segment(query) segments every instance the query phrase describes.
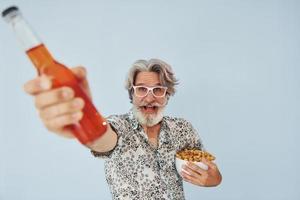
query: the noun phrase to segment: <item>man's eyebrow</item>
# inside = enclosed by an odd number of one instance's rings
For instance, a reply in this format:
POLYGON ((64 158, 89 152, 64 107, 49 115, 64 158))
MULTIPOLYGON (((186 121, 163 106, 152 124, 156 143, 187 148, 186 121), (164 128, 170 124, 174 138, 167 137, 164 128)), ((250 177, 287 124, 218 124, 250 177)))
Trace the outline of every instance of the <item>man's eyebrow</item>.
MULTIPOLYGON (((143 83, 139 83, 134 85, 138 86, 147 86, 147 84, 143 83)), ((152 86, 161 86, 161 83, 157 83, 152 86)))

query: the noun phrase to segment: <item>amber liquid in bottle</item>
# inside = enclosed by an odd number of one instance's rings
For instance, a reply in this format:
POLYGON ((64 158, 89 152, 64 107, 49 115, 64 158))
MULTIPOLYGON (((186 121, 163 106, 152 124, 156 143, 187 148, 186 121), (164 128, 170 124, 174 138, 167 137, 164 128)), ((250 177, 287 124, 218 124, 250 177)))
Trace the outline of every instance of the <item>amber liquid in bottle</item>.
POLYGON ((38 46, 31 49, 26 52, 29 57, 37 69, 39 74, 45 74, 53 78, 52 81, 52 87, 55 88, 63 86, 71 87, 74 91, 76 97, 80 97, 84 100, 85 104, 83 111, 83 117, 78 124, 70 125, 66 127, 71 130, 76 138, 83 144, 93 141, 98 138, 105 133, 107 128, 105 119, 99 114, 90 99, 80 86, 76 78, 70 69, 59 63, 54 60, 46 48, 43 44, 38 46))
POLYGON ((57 88, 62 86, 66 86, 71 87, 74 91, 76 97, 80 97, 84 100, 85 104, 83 110, 83 118, 79 122, 79 124, 70 125, 66 127, 71 130, 76 138, 83 144, 91 142, 100 137, 105 132, 107 128, 105 119, 99 114, 90 99, 80 86, 76 78, 70 69, 59 63, 54 60, 49 52, 43 44, 38 46, 30 49, 26 52, 29 57, 37 69, 39 74, 45 74, 53 78, 52 81, 52 87, 57 88))
POLYGON ((74 135, 82 144, 86 144, 91 142, 102 136, 106 132, 107 128, 107 124, 105 120, 98 112, 85 92, 81 87, 77 79, 70 69, 54 60, 50 53, 44 45, 35 34, 29 26, 21 14, 18 8, 14 6, 8 8, 2 12, 2 17, 10 24, 14 31, 17 37, 24 48, 27 54, 35 66, 37 70, 39 75, 44 74, 50 76, 52 79, 52 87, 55 88, 66 86, 71 87, 75 93, 75 97, 79 97, 83 99, 85 103, 83 110, 83 117, 78 123, 67 126, 66 128, 71 130, 74 135))

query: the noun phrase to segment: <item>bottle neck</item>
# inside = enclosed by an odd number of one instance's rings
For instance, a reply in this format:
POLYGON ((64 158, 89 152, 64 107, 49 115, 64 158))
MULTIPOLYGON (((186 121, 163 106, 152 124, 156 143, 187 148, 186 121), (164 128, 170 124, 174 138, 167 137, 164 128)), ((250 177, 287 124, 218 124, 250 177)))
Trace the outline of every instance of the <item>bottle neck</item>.
POLYGON ((29 25, 22 16, 22 15, 18 14, 20 15, 15 15, 15 16, 10 18, 10 19, 8 22, 11 26, 17 38, 21 44, 25 51, 27 51, 42 44, 41 40, 40 40, 30 27, 29 25))
POLYGON ((27 51, 26 52, 32 62, 40 74, 41 73, 47 73, 48 68, 54 64, 55 62, 50 53, 47 49, 43 44, 41 44, 27 51))
POLYGON ((39 73, 43 73, 47 67, 53 65, 54 61, 50 53, 37 36, 23 17, 21 13, 17 10, 14 10, 5 16, 5 20, 9 23, 13 30, 18 40, 19 40, 25 51, 35 66, 39 73))

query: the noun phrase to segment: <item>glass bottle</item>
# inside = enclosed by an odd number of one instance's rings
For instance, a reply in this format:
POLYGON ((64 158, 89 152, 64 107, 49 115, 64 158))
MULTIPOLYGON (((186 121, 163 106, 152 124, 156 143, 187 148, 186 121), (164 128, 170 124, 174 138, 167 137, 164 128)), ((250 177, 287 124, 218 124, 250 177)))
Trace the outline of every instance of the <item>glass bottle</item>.
POLYGON ((9 23, 28 56, 34 65, 39 75, 44 74, 52 77, 52 88, 56 88, 60 87, 65 86, 71 87, 75 93, 75 97, 80 97, 84 100, 85 104, 83 110, 83 117, 78 123, 66 126, 66 128, 71 130, 74 135, 82 144, 86 144, 93 141, 101 136, 106 132, 107 128, 107 124, 105 120, 99 113, 95 107, 92 103, 90 99, 84 91, 80 86, 77 79, 70 69, 55 60, 50 53, 46 47, 37 36, 33 31, 26 21, 17 7, 13 6, 6 9, 2 12, 2 17, 9 23))

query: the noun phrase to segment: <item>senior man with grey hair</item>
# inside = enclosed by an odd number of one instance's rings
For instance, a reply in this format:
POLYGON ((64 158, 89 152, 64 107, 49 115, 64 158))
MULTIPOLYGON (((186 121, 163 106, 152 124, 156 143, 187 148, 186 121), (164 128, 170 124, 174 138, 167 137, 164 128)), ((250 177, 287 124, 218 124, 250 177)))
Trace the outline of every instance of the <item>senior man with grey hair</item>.
MULTIPOLYGON (((177 82, 170 65, 159 59, 139 60, 135 62, 129 71, 126 82, 126 87, 133 107, 128 113, 120 115, 113 115, 106 118, 109 123, 108 128, 104 135, 94 141, 86 145, 96 157, 105 158, 105 169, 106 179, 109 185, 113 199, 165 199, 180 200, 184 199, 183 180, 199 186, 217 186, 221 181, 222 177, 215 163, 206 160, 202 161, 208 166, 207 171, 190 162, 184 166, 180 175, 176 171, 174 155, 180 150, 195 148, 203 150, 203 145, 196 131, 189 122, 181 118, 164 116, 164 109, 168 102, 170 96, 174 95, 177 82)), ((85 103, 82 99, 74 96, 74 91, 68 87, 51 89, 51 78, 43 75, 37 78, 27 82, 24 86, 25 91, 35 97, 36 105, 42 120, 47 129, 64 137, 75 138, 65 127, 78 122, 82 117, 82 109, 85 103)), ((72 70, 89 96, 90 92, 86 76, 86 70, 82 67, 72 68, 72 70)))

